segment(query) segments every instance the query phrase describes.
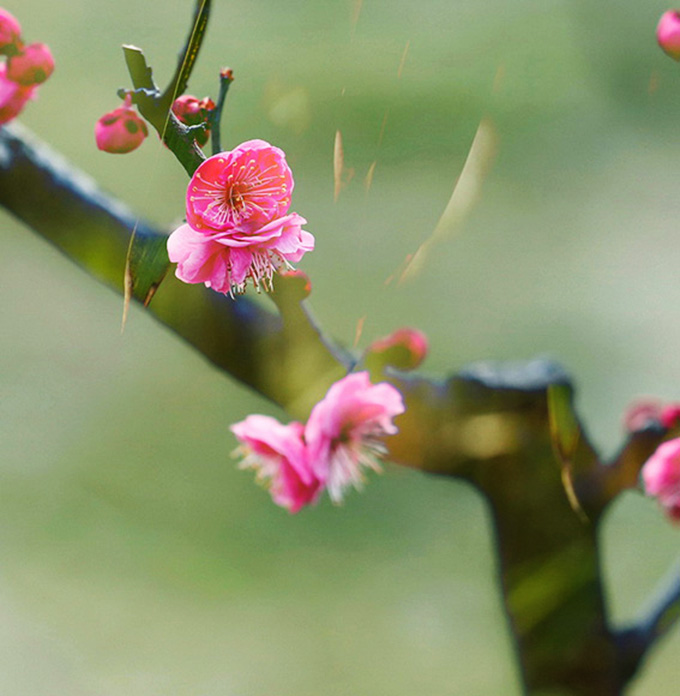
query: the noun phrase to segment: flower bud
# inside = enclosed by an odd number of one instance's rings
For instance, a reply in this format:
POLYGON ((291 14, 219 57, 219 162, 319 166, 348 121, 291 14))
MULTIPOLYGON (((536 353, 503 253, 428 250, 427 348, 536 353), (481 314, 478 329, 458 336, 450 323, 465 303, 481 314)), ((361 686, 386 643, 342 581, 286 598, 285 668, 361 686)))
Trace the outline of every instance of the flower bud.
POLYGON ((627 432, 638 432, 650 427, 658 426, 660 422, 663 409, 660 401, 652 398, 640 398, 632 402, 626 409, 623 416, 623 423, 624 427, 627 432))
MULTIPOLYGON (((192 126, 207 123, 211 111, 215 109, 215 104, 208 96, 201 100, 191 95, 182 95, 173 102, 172 111, 182 123, 188 126, 192 126)), ((197 143, 202 147, 206 144, 210 136, 210 131, 207 127, 204 131, 197 131, 194 136, 197 143)))
POLYGON ((54 60, 48 46, 42 43, 35 43, 26 47, 18 53, 10 58, 7 65, 7 77, 12 80, 24 86, 29 86, 43 83, 54 71, 54 60))
POLYGON ((644 465, 641 472, 646 493, 650 496, 655 497, 665 510, 668 516, 672 519, 680 522, 680 439, 673 439, 661 444, 644 465))
POLYGON ((33 97, 37 87, 25 87, 7 78, 6 74, 7 70, 5 64, 0 64, 0 124, 6 123, 13 119, 21 112, 27 101, 33 97))
POLYGON ((374 341, 368 348, 369 355, 380 357, 382 363, 403 370, 409 370, 414 369, 420 365, 426 357, 428 349, 427 337, 421 332, 412 328, 401 328, 386 337, 374 341))
POLYGON ((680 61, 680 12, 676 10, 669 10, 662 15, 657 26, 656 34, 659 45, 668 55, 677 61, 680 61))
POLYGON ((14 16, 5 9, 0 8, 0 53, 7 55, 12 55, 16 53, 20 44, 21 26, 14 16))
POLYGON ((677 428, 680 424, 680 404, 676 403, 672 403, 665 406, 662 410, 660 416, 660 421, 665 428, 669 429, 677 428))
POLYGON ((130 152, 136 149, 148 135, 148 130, 146 124, 131 107, 131 97, 127 95, 124 105, 102 116, 95 125, 95 136, 97 147, 103 151, 115 154, 122 154, 130 152))

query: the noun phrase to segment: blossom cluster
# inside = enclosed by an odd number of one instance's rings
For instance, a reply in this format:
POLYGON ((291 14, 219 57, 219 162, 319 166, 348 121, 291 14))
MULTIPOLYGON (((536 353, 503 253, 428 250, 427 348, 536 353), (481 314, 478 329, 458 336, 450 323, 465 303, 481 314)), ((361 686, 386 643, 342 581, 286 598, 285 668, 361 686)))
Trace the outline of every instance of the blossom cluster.
POLYGON ((54 71, 54 60, 48 46, 43 43, 24 44, 21 27, 17 19, 5 9, 0 8, 0 55, 5 56, 7 61, 0 63, 0 124, 6 123, 18 116, 28 101, 34 98, 38 88, 54 71))
POLYGON ((167 245, 170 261, 177 263, 176 276, 185 283, 202 283, 218 292, 231 295, 244 292, 249 281, 259 290, 272 290, 274 272, 292 268, 291 264, 300 260, 304 254, 314 249, 314 236, 301 229, 306 220, 296 213, 289 213, 294 182, 283 151, 262 140, 249 140, 231 150, 212 156, 199 166, 190 180, 186 196, 186 222, 170 235, 167 245))
POLYGON ((404 412, 404 405, 400 392, 388 383, 371 384, 368 373, 362 372, 349 375, 332 385, 323 400, 314 407, 306 424, 295 422, 285 425, 268 416, 252 415, 230 427, 240 443, 239 451, 243 458, 240 468, 255 469, 258 481, 268 486, 274 502, 294 513, 306 505, 316 502, 325 489, 334 503, 341 503, 345 490, 350 486, 361 488, 365 469, 380 470, 379 461, 386 451, 382 441, 383 436, 396 433, 397 429, 393 422, 394 417, 404 412))

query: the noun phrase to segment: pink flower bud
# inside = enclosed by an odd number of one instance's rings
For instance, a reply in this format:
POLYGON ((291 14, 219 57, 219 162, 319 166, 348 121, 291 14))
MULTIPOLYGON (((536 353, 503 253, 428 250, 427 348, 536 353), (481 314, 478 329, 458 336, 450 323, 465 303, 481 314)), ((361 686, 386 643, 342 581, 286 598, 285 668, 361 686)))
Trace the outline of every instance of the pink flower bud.
POLYGON ((661 419, 662 409, 660 401, 652 398, 640 398, 631 403, 624 412, 623 419, 624 428, 629 432, 633 432, 640 431, 648 427, 659 423, 661 419))
POLYGON ((148 135, 148 130, 145 123, 130 106, 131 98, 127 95, 124 105, 102 116, 95 125, 95 136, 97 147, 103 151, 116 154, 122 154, 130 152, 136 149, 148 135))
MULTIPOLYGON (((201 100, 191 95, 182 95, 175 100, 172 106, 172 111, 182 123, 188 126, 198 125, 203 123, 207 123, 210 112, 215 109, 215 104, 208 96, 201 100)), ((207 143, 210 135, 210 130, 206 128, 203 132, 197 131, 195 138, 196 142, 202 147, 207 143)))
POLYGON ((642 469, 642 476, 647 494, 656 498, 663 507, 670 518, 676 521, 680 521, 680 437, 663 443, 657 449, 644 465, 642 469))
POLYGON ((22 85, 27 86, 41 84, 54 72, 54 60, 48 46, 42 43, 35 43, 26 47, 21 51, 9 59, 7 73, 8 78, 22 85))
POLYGON ((658 24, 656 32, 658 42, 660 47, 671 57, 677 61, 680 61, 680 12, 676 10, 669 10, 662 15, 658 24))
POLYGON ((6 72, 6 64, 0 64, 0 124, 6 123, 13 119, 21 112, 27 101, 33 98, 36 88, 35 86, 25 87, 11 80, 7 79, 6 72))
POLYGON ((368 347, 368 352, 383 358, 383 362, 399 369, 406 370, 414 369, 420 365, 426 357, 428 349, 427 337, 421 332, 412 328, 401 328, 386 337, 375 341, 368 347))
POLYGON ((672 403, 663 408, 660 415, 660 420, 663 426, 668 429, 671 429, 680 425, 680 404, 676 403, 672 403))
POLYGON ((0 8, 0 53, 11 55, 16 53, 17 49, 20 44, 21 26, 14 16, 5 9, 0 8))

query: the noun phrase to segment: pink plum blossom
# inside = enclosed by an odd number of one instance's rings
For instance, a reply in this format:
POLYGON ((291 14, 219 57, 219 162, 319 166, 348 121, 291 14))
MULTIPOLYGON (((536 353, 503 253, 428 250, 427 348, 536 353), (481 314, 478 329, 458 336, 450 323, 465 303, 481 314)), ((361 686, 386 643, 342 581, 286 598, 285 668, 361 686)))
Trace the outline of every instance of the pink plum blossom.
POLYGON ((22 110, 27 102, 34 97, 36 89, 34 86, 28 87, 23 86, 7 78, 7 69, 5 64, 0 64, 0 124, 7 123, 18 115, 22 110))
POLYGON ((335 502, 340 502, 347 487, 361 488, 363 481, 363 468, 380 471, 379 460, 386 452, 381 437, 397 432, 397 428, 393 423, 393 418, 405 411, 401 393, 388 383, 371 384, 368 371, 349 375, 332 385, 323 400, 313 408, 305 428, 305 438, 309 453, 310 463, 315 475, 327 488, 331 499, 335 502))
POLYGON ((294 179, 282 151, 261 140, 251 140, 230 151, 210 157, 198 167, 188 186, 186 204, 187 223, 181 226, 170 235, 167 245, 170 261, 177 263, 176 276, 186 283, 202 283, 219 292, 232 295, 244 292, 249 281, 259 290, 272 290, 274 272, 288 270, 314 247, 314 236, 301 229, 306 220, 296 213, 287 213, 294 179))
POLYGON ((54 71, 55 63, 49 47, 43 43, 34 43, 24 48, 9 59, 7 67, 7 77, 12 80, 24 86, 28 86, 40 84, 47 80, 54 71))
POLYGON ((190 181, 187 193, 187 222, 194 229, 208 232, 223 231, 237 226, 250 230, 254 230, 287 212, 291 202, 290 198, 294 185, 291 171, 286 162, 284 152, 262 140, 251 140, 241 144, 233 150, 220 153, 209 158, 198 167, 190 181))
POLYGON ((680 522, 680 437, 665 442, 659 446, 651 457, 647 460, 642 469, 642 476, 647 494, 656 498, 673 520, 680 522))
POLYGON ((304 506, 316 501, 323 488, 309 464, 307 449, 303 440, 304 426, 297 421, 284 426, 273 418, 261 415, 252 415, 230 427, 241 444, 239 450, 244 456, 239 468, 257 470, 257 480, 267 486, 275 503, 293 513, 297 512, 304 506))
POLYGON ((169 257, 172 262, 177 263, 176 276, 186 283, 203 283, 214 290, 225 294, 244 293, 249 278, 259 290, 261 282, 265 289, 271 289, 274 271, 292 267, 289 263, 299 261, 303 254, 314 249, 314 236, 300 228, 307 221, 295 213, 272 220, 259 228, 237 227, 220 232, 208 234, 194 230, 189 224, 182 225, 169 236, 167 244, 169 257))
POLYGON ((658 43, 665 53, 677 61, 680 61, 680 12, 676 10, 669 10, 662 15, 657 26, 656 34, 658 43))
POLYGON ((9 12, 3 8, 0 8, 0 53, 11 54, 17 51, 20 44, 21 28, 20 24, 16 18, 9 12))
POLYGON ((131 106, 131 97, 128 93, 123 105, 104 115, 98 120, 95 126, 95 138, 98 149, 112 154, 124 154, 130 152, 139 147, 148 134, 148 130, 145 123, 131 106))

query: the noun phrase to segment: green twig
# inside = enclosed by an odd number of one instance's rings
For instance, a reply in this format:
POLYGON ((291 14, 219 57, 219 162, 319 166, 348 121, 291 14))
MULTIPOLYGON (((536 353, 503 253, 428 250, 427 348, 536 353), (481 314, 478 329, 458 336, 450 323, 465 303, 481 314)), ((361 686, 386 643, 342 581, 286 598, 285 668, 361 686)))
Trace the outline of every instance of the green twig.
POLYGON ((222 151, 221 140, 221 120, 226 97, 231 84, 233 81, 233 71, 227 67, 220 71, 220 82, 218 100, 215 108, 210 115, 210 126, 212 135, 211 139, 213 155, 222 151))

